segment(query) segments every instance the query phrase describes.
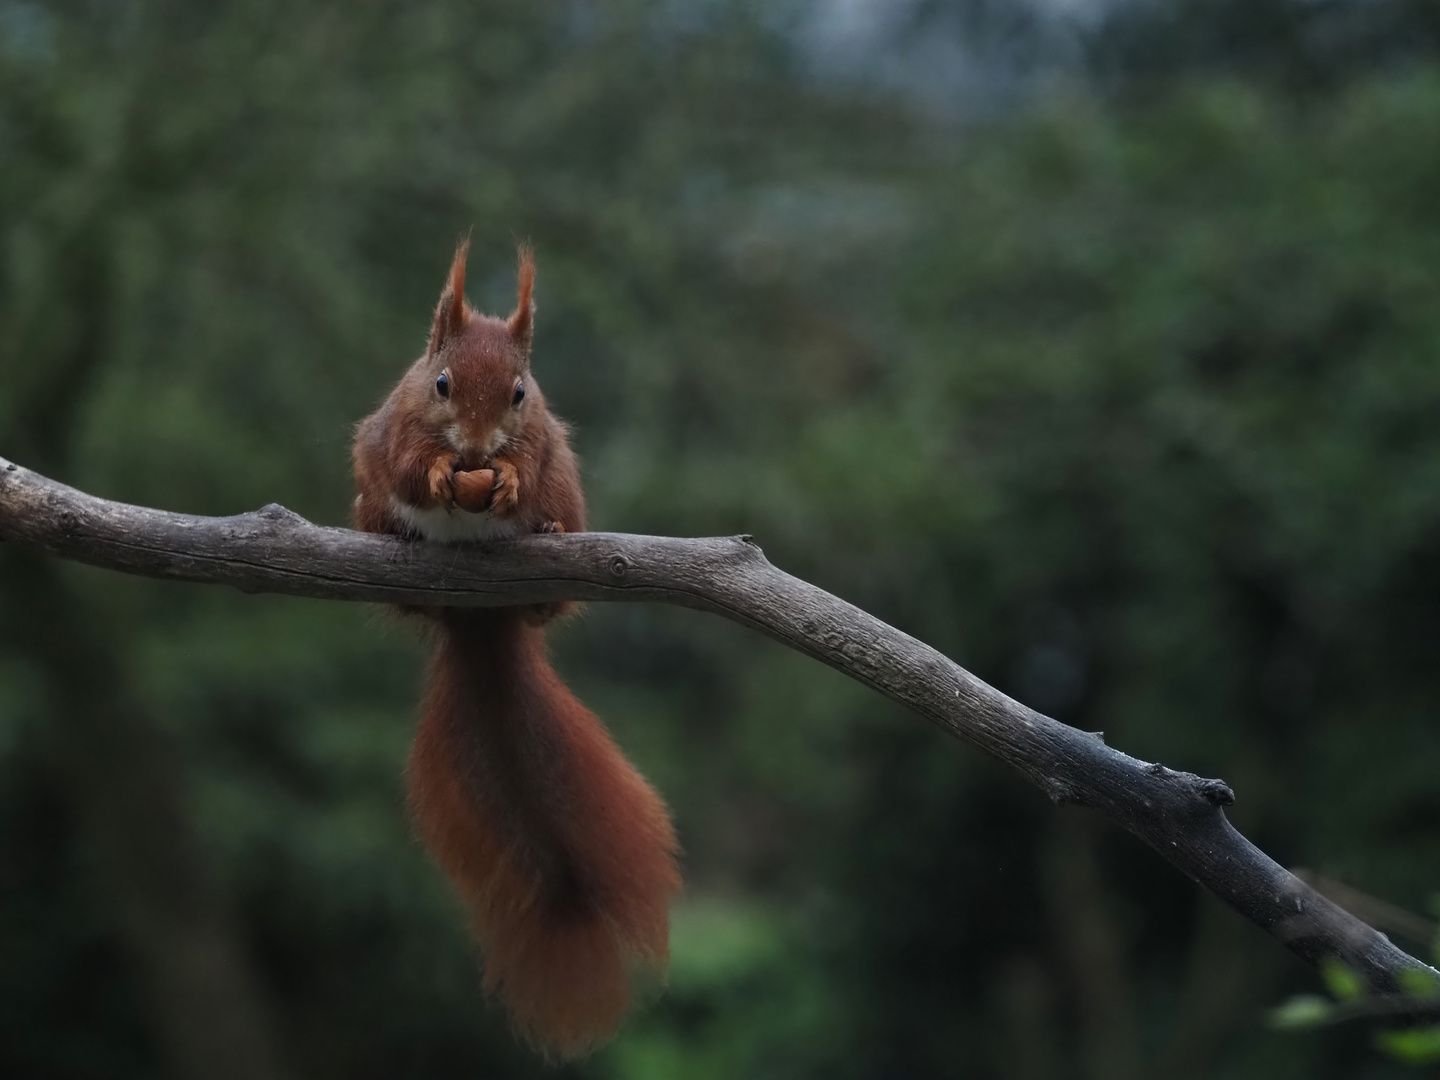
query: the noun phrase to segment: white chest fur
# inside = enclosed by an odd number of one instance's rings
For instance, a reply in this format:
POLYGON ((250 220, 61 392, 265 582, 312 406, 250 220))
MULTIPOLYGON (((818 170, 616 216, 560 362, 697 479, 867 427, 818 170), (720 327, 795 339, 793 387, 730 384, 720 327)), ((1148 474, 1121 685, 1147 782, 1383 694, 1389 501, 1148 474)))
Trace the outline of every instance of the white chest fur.
POLYGON ((514 537, 525 531, 522 523, 515 518, 499 519, 489 512, 474 513, 458 509, 446 509, 442 507, 418 508, 393 499, 391 504, 397 515, 425 539, 439 542, 454 543, 514 537))

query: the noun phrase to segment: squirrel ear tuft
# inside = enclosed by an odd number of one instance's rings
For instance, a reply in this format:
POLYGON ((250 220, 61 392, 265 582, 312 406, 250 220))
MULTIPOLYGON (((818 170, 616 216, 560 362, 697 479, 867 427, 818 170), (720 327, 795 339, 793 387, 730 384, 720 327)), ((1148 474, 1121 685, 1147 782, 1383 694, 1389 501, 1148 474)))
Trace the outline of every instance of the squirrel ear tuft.
POLYGON ((469 317, 469 312, 465 301, 464 288, 469 242, 468 238, 458 244, 434 317, 427 349, 428 354, 434 355, 446 340, 463 328, 469 317))
POLYGON ((507 319, 507 329, 520 347, 528 354, 533 336, 533 325, 535 306, 532 298, 535 270, 532 251, 527 243, 520 246, 518 252, 518 293, 516 310, 507 319))

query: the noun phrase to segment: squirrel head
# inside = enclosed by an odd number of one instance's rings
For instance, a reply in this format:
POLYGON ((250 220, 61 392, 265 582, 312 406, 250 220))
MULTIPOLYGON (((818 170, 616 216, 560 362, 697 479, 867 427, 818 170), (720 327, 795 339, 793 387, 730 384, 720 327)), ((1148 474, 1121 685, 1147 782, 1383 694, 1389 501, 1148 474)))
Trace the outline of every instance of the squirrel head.
POLYGON ((434 316, 425 355, 412 371, 411 401, 420 396, 427 425, 473 468, 485 463, 522 429, 539 398, 532 385, 529 371, 534 312, 533 300, 534 262, 528 245, 519 247, 518 298, 514 312, 504 319, 481 314, 465 303, 464 290, 468 240, 458 246, 434 316))

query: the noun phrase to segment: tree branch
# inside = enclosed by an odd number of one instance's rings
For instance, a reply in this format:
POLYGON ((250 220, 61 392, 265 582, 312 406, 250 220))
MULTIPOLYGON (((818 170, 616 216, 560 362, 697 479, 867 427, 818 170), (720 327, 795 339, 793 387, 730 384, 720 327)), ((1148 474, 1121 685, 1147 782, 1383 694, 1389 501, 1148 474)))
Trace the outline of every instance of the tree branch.
POLYGON ((1063 725, 1012 700, 927 646, 832 595, 772 567, 749 537, 692 539, 596 533, 531 537, 483 546, 447 546, 316 526, 278 505, 227 518, 206 518, 126 505, 92 497, 0 458, 0 538, 34 544, 61 557, 139 575, 326 599, 436 606, 496 606, 561 600, 662 602, 708 611, 747 626, 849 675, 999 759, 1052 798, 1095 808, 1155 849, 1181 871, 1312 964, 1332 959, 1354 971, 1376 992, 1396 992, 1401 971, 1435 972, 1276 864, 1234 829, 1220 809, 1235 800, 1225 783, 1139 761, 1107 746, 1100 737, 1063 725))

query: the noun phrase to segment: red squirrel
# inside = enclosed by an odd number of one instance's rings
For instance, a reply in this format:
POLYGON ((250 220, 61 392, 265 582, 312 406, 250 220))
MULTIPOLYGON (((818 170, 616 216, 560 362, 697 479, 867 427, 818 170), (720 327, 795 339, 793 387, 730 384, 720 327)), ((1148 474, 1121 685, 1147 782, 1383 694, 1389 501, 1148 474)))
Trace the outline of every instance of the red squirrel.
MULTIPOLYGON (((668 958, 668 907, 680 888, 675 835, 665 805, 613 742, 601 722, 563 684, 547 660, 543 625, 569 605, 423 611, 439 636, 407 771, 410 806, 421 837, 458 891, 485 954, 485 987, 502 1001, 519 1033, 549 1056, 567 1058, 582 1054, 614 1032, 629 1004, 631 973, 638 967, 662 973, 668 958)), ((550 412, 531 372, 534 264, 528 248, 519 249, 518 306, 505 320, 480 314, 463 297, 468 243, 459 245, 424 350, 377 411, 359 423, 353 454, 356 484, 355 519, 360 530, 452 543, 586 529, 585 499, 565 426, 550 412)))

